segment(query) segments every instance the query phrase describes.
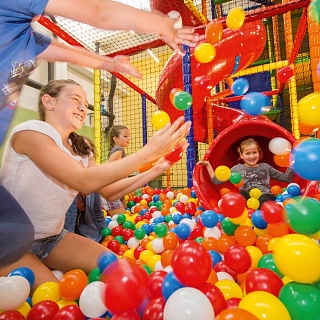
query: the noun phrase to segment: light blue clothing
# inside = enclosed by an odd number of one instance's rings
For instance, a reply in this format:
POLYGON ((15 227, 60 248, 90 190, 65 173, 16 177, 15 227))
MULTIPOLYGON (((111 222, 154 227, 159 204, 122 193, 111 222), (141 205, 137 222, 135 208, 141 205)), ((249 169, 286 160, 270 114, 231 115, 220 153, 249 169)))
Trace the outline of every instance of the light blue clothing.
POLYGON ((86 196, 86 203, 85 212, 84 216, 80 222, 79 226, 77 226, 77 199, 76 197, 67 212, 65 220, 64 228, 74 233, 77 227, 80 234, 95 241, 100 242, 102 238, 102 234, 101 233, 102 229, 107 227, 106 223, 102 209, 101 198, 98 193, 93 193, 86 196))
POLYGON ((36 56, 45 50, 52 40, 33 31, 31 27, 32 19, 36 16, 42 14, 49 0, 18 0, 10 1, 0 0, 0 33, 1 37, 0 46, 0 146, 5 136, 15 109, 20 90, 30 74, 36 68, 36 56))

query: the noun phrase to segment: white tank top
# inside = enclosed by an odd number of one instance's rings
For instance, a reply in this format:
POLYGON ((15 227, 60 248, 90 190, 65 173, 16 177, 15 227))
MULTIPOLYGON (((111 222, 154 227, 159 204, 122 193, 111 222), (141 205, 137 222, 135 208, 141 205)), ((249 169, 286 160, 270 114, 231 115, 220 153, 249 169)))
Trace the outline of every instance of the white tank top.
POLYGON ((72 202, 79 192, 43 173, 27 156, 17 154, 12 147, 12 136, 19 131, 29 130, 33 130, 47 135, 53 139, 59 148, 71 156, 76 162, 81 162, 84 167, 88 167, 89 156, 84 158, 78 155, 73 155, 63 146, 61 137, 54 127, 43 121, 35 120, 30 120, 16 126, 12 131, 8 139, 3 156, 0 180, 1 183, 15 198, 28 215, 34 226, 35 230, 35 240, 55 235, 61 232, 63 227, 66 213, 72 202))

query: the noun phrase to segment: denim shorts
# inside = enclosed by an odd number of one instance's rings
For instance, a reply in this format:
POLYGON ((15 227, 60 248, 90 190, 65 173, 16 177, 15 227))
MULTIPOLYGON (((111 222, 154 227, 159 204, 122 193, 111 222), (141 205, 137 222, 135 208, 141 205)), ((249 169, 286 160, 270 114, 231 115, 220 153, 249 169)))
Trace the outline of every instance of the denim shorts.
POLYGON ((41 260, 41 261, 48 257, 49 254, 62 239, 69 231, 65 229, 63 229, 60 234, 53 236, 37 240, 36 240, 32 243, 31 248, 27 251, 34 254, 41 260))

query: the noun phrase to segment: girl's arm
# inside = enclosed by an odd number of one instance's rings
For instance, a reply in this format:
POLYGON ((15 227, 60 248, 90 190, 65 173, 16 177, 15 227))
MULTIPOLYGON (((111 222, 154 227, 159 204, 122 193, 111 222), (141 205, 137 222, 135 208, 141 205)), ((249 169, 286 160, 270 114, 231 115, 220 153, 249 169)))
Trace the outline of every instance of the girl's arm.
POLYGON ((200 165, 206 167, 207 170, 209 174, 211 180, 212 178, 213 180, 214 176, 215 176, 214 171, 209 161, 206 161, 202 160, 196 163, 198 164, 195 165, 200 165))
POLYGON ((178 49, 180 51, 179 44, 185 44, 190 46, 194 46, 197 39, 197 35, 193 34, 193 28, 174 29, 173 24, 171 19, 165 15, 161 15, 137 9, 133 7, 110 0, 71 0, 67 1, 63 0, 49 0, 44 13, 50 15, 57 15, 88 24, 98 28, 110 30, 132 30, 136 32, 144 33, 157 34, 174 50, 178 49))
POLYGON ((100 69, 107 70, 111 72, 125 73, 134 77, 141 78, 141 75, 135 67, 131 65, 129 57, 121 55, 114 57, 113 58, 94 54, 87 50, 83 48, 72 46, 68 46, 61 43, 55 39, 53 39, 50 45, 42 53, 38 55, 38 59, 43 59, 52 62, 60 61, 61 62, 69 62, 91 68, 96 69, 100 69))
POLYGON ((143 165, 153 162, 171 152, 174 148, 180 144, 184 144, 191 125, 189 121, 183 124, 184 118, 180 117, 173 124, 169 124, 156 132, 155 134, 143 148, 137 152, 119 160, 100 165, 84 168, 56 145, 56 143, 47 135, 31 130, 21 131, 15 134, 12 138, 12 145, 15 151, 19 154, 26 155, 34 162, 37 167, 49 176, 85 194, 89 194, 126 177, 143 165))
POLYGON ((294 178, 294 171, 289 167, 287 168, 285 173, 282 172, 276 169, 271 166, 270 167, 270 177, 276 180, 284 182, 289 183, 293 182, 294 178))

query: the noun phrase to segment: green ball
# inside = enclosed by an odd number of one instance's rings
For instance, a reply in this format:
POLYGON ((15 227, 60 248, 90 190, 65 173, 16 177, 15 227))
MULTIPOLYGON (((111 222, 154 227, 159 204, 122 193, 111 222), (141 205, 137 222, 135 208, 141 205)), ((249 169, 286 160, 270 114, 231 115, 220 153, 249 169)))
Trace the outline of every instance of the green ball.
POLYGON ((238 172, 232 172, 230 176, 229 181, 234 184, 236 184, 240 183, 240 182, 242 178, 241 174, 238 172))
POLYGON ((239 225, 232 223, 228 217, 227 217, 223 219, 221 223, 221 226, 224 232, 228 235, 234 235, 235 230, 236 230, 239 225))
POLYGON ((146 232, 144 228, 138 228, 134 231, 134 235, 136 239, 141 240, 146 236, 146 232))
POLYGON ((116 219, 117 223, 120 225, 122 225, 126 220, 126 216, 123 214, 119 214, 116 219))
POLYGON ((112 235, 112 230, 110 228, 106 227, 107 228, 103 228, 101 232, 102 234, 102 240, 107 236, 112 235))
POLYGON ((115 235, 114 240, 117 240, 120 244, 124 244, 125 242, 124 238, 122 237, 124 236, 119 235, 117 236, 116 237, 115 235))
POLYGON ((134 224, 130 221, 125 221, 123 224, 123 228, 126 229, 132 229, 133 231, 134 227, 134 224))
POLYGON ((154 231, 157 236, 157 237, 162 238, 167 234, 168 230, 168 228, 166 224, 162 223, 159 223, 155 226, 154 231))
POLYGON ((167 223, 171 221, 172 221, 172 214, 169 214, 165 216, 165 220, 167 223))
POLYGON ((258 268, 265 268, 270 270, 274 272, 281 278, 283 278, 283 276, 279 270, 277 268, 274 261, 273 256, 271 253, 268 253, 264 255, 259 259, 258 266, 258 268))
POLYGON ((183 91, 179 91, 175 93, 173 99, 173 104, 176 109, 181 110, 186 110, 190 108, 192 104, 192 97, 190 94, 190 93, 183 91))
POLYGON ((308 320, 320 320, 320 290, 315 286, 311 284, 300 283, 294 282, 289 282, 283 286, 279 293, 279 298, 286 308, 291 316, 291 320, 299 320, 303 319, 308 320))
POLYGON ((135 202, 133 201, 128 201, 127 203, 127 207, 131 209, 134 205, 135 207, 135 202))
POLYGON ((296 232, 300 234, 310 235, 316 233, 320 230, 320 203, 317 199, 305 197, 298 199, 297 203, 292 203, 288 204, 284 207, 285 211, 285 219, 292 229, 296 232))
POLYGON ((96 268, 92 269, 88 275, 88 279, 89 283, 97 281, 100 281, 101 276, 101 272, 99 268, 96 268))
POLYGON ((203 242, 204 238, 202 237, 198 237, 194 239, 194 241, 200 243, 201 244, 203 242))

